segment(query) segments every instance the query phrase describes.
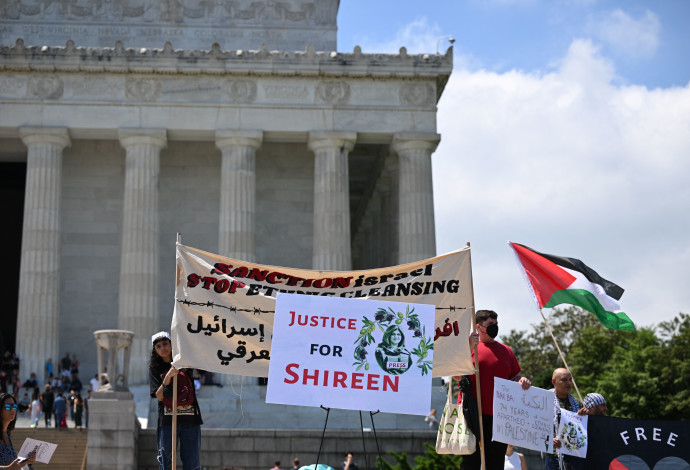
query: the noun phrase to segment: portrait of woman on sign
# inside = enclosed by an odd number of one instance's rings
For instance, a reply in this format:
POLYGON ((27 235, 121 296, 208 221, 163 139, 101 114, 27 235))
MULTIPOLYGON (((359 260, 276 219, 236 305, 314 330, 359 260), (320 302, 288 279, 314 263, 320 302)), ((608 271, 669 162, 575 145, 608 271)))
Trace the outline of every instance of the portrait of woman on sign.
POLYGON ((411 367, 412 363, 410 352, 405 349, 405 338, 401 329, 396 325, 391 325, 385 330, 382 340, 378 345, 375 352, 375 356, 378 364, 384 371, 392 375, 396 375, 403 374, 411 367))

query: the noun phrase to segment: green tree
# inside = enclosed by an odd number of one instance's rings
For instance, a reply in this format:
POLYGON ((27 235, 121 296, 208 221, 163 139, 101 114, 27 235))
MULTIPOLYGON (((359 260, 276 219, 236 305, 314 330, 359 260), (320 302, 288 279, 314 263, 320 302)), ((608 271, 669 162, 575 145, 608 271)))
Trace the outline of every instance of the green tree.
MULTIPOLYGON (((613 416, 646 419, 690 419, 690 315, 683 313, 671 320, 652 327, 641 328, 636 332, 607 329, 600 324, 594 315, 575 307, 554 309, 546 318, 573 374, 575 380, 582 395, 592 392, 603 393, 609 405, 609 414, 613 416)), ((512 331, 504 338, 504 342, 513 348, 526 376, 531 377, 534 386, 550 389, 553 369, 564 366, 544 322, 533 326, 531 331, 512 331)))
MULTIPOLYGON (((531 324, 532 332, 511 330, 503 342, 512 348, 523 370, 523 375, 530 377, 534 386, 547 389, 552 388, 551 379, 554 368, 564 366, 547 325, 543 322, 538 324, 531 324)), ((576 344, 581 335, 590 328, 603 328, 594 315, 576 307, 569 307, 561 309, 554 309, 546 318, 552 333, 568 363, 572 367, 568 358, 572 346, 576 344)))
POLYGON ((659 325, 660 335, 664 344, 664 349, 660 358, 661 365, 658 370, 661 389, 668 393, 667 399, 662 403, 662 415, 668 419, 675 419, 690 420, 690 315, 681 312, 677 317, 667 322, 663 322, 659 325))
POLYGON ((597 388, 606 398, 612 409, 611 415, 628 418, 651 419, 657 419, 661 417, 661 405, 660 397, 664 392, 660 389, 659 378, 657 372, 661 348, 661 342, 656 336, 653 329, 641 328, 620 345, 615 346, 614 351, 599 379, 596 383, 597 388))
POLYGON ((411 466, 406 453, 398 454, 394 452, 388 452, 394 459, 396 463, 392 464, 382 459, 378 461, 377 468, 381 470, 448 470, 459 469, 462 459, 462 455, 440 454, 436 453, 435 448, 428 443, 424 443, 425 449, 424 455, 415 457, 415 461, 416 465, 411 466))

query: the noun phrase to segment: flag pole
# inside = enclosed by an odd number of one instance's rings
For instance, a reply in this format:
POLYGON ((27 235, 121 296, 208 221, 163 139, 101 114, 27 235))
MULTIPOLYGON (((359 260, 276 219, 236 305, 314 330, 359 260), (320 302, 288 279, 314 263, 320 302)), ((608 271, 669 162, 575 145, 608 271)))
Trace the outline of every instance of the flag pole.
MULTIPOLYGON (((176 374, 173 378, 173 398, 172 403, 173 407, 172 422, 172 468, 175 469, 176 468, 176 464, 177 430, 177 380, 178 378, 176 374)), ((181 244, 181 234, 177 232, 176 245, 177 249, 177 245, 181 244)), ((179 280, 179 271, 176 267, 176 279, 175 290, 177 289, 177 285, 179 280)))
POLYGON ((562 360, 566 368, 571 375, 572 381, 579 399, 581 403, 583 403, 583 399, 577 386, 575 380, 562 352, 557 342, 550 326, 540 307, 539 311, 546 326, 548 330, 562 360))
MULTIPOLYGON (((474 355, 475 361, 473 361, 475 373, 475 382, 477 393, 477 402, 479 422, 480 434, 479 444, 480 452, 481 468, 486 470, 485 455, 483 420, 480 380, 478 345, 474 345, 474 355)), ((477 333, 476 326, 475 309, 473 283, 472 271, 470 268, 470 287, 472 302, 471 314, 472 326, 472 333, 477 333)), ((470 242, 467 242, 465 247, 470 248, 470 242)), ((471 248, 470 250, 469 257, 471 267, 471 248)), ((450 385, 452 387, 452 379, 450 385)))

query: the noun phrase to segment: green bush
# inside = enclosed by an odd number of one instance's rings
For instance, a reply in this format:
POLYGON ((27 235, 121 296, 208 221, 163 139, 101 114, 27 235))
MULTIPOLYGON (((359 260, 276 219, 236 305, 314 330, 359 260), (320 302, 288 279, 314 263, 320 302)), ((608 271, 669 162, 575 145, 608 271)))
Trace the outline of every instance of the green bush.
POLYGON ((381 470, 446 470, 459 469, 463 457, 459 455, 441 454, 437 454, 434 447, 427 443, 423 443, 426 449, 424 455, 415 457, 415 465, 411 467, 406 453, 398 454, 394 452, 388 452, 395 460, 394 466, 382 459, 378 463, 377 468, 381 470))

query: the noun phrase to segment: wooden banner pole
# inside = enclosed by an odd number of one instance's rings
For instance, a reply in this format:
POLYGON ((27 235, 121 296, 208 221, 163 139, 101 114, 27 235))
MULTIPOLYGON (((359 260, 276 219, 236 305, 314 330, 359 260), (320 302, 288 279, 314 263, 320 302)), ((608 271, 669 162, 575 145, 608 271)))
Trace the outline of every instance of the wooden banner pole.
POLYGON ((548 330, 554 343, 565 366, 565 367, 571 375, 572 381, 579 399, 582 404, 583 400, 579 390, 575 382, 575 380, 571 372, 563 354, 554 336, 550 326, 543 313, 541 309, 538 309, 548 330))
MULTIPOLYGON (((176 435, 177 427, 177 380, 178 378, 176 374, 173 378, 173 398, 172 403, 173 407, 172 422, 172 469, 176 469, 177 439, 177 433, 176 435)), ((181 244, 181 234, 177 232, 177 244, 181 244)), ((179 276, 179 271, 176 276, 176 281, 175 290, 177 287, 177 283, 179 276)))
MULTIPOLYGON (((474 358, 475 382, 477 393, 477 402, 480 433, 479 440, 481 464, 482 469, 486 469, 485 456, 485 448, 483 418, 481 396, 479 362, 478 345, 474 345, 474 358)), ((476 327, 475 308, 473 284, 472 272, 470 268, 470 284, 472 303, 471 316, 472 314, 472 332, 473 334, 477 333, 476 327)), ((470 249, 470 244, 468 241, 466 245, 470 249)), ((471 250, 469 255, 471 267, 471 250)))
POLYGON ((176 436, 177 426, 177 374, 173 378, 173 399, 172 403, 173 407, 172 424, 172 468, 175 469, 176 467, 176 454, 177 440, 176 436))

